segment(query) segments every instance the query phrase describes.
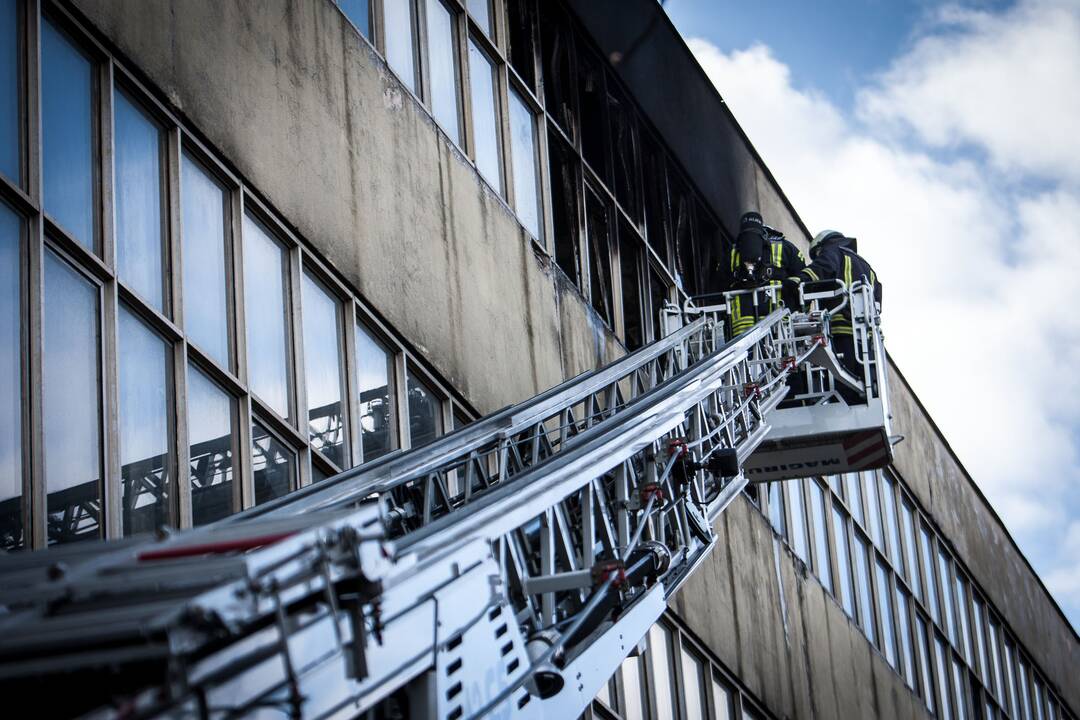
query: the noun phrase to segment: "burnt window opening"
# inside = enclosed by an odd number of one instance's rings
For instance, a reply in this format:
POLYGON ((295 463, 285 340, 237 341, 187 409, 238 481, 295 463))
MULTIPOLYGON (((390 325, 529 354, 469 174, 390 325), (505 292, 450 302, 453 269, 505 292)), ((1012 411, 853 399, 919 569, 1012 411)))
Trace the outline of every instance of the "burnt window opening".
POLYGON ((553 234, 556 263, 577 287, 582 287, 580 272, 580 244, 578 202, 581 190, 580 168, 577 156, 553 130, 549 135, 549 169, 550 175, 553 234))
POLYGON ((647 243, 670 267, 671 263, 671 255, 668 242, 670 213, 665 156, 652 136, 643 133, 641 139, 642 163, 643 170, 646 238, 647 243))
POLYGON ((537 16, 535 0, 508 0, 506 9, 507 17, 509 48, 509 57, 511 65, 518 75, 535 94, 537 86, 535 56, 537 16))
POLYGON ((582 50, 578 53, 578 85, 580 104, 580 112, 579 116, 582 153, 585 161, 601 180, 610 187, 611 155, 608 130, 605 64, 602 59, 590 52, 582 50))
POLYGON ((721 288, 719 280, 719 272, 722 260, 726 254, 725 250, 728 246, 718 224, 713 217, 700 203, 696 203, 697 207, 697 219, 694 245, 697 252, 697 257, 700 273, 701 293, 719 292, 721 288))
POLYGON ((595 310, 610 327, 614 325, 611 250, 611 213, 606 204, 592 188, 586 188, 586 219, 590 283, 590 300, 595 310))
POLYGON ((661 339, 663 335, 660 318, 665 304, 670 297, 670 288, 661 271, 650 263, 648 273, 650 307, 649 312, 654 341, 661 339))
POLYGON ((677 280, 684 292, 691 296, 699 295, 700 287, 699 279, 700 271, 696 250, 693 241, 694 237, 693 228, 694 202, 683 181, 672 172, 669 177, 673 215, 672 222, 677 280))
MULTIPOLYGON (((638 135, 636 118, 632 106, 622 93, 613 89, 608 98, 608 103, 613 151, 613 168, 614 190, 617 201, 640 229, 641 226, 641 214, 638 135)), ((614 88, 614 83, 609 83, 610 87, 614 88)))
POLYGON ((576 123, 577 107, 575 102, 573 36, 569 20, 564 11, 557 4, 548 4, 545 8, 544 22, 540 23, 543 60, 545 105, 548 112, 572 143, 576 141, 576 123))
POLYGON ((642 347, 646 341, 645 315, 643 309, 646 299, 642 292, 642 272, 644 249, 636 234, 627 223, 621 221, 620 226, 618 251, 620 267, 623 325, 623 341, 627 348, 632 351, 642 347))

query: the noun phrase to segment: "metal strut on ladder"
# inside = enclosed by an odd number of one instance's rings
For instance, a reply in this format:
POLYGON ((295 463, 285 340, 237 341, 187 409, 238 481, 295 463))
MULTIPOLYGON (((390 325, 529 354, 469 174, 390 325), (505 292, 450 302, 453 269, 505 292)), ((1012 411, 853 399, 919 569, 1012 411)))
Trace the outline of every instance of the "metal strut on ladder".
MULTIPOLYGON (((778 427, 787 432, 803 420, 775 424, 786 413, 850 416, 888 432, 883 355, 875 308, 862 306, 864 377, 852 379, 864 392, 865 408, 838 402, 831 377, 841 371, 824 332, 827 316, 776 310, 733 341, 723 341, 721 310, 685 312, 668 312, 669 335, 654 344, 408 453, 397 453, 207 527, 159 539, 136 539, 8 557, 0 563, 0 685, 12 696, 48 697, 59 712, 107 717, 252 717, 271 708, 290 718, 356 717, 392 696, 412 716, 454 719, 490 715, 564 718, 578 715, 661 614, 666 602, 717 544, 712 524, 748 484, 744 470, 770 441, 795 454, 794 440, 811 449, 820 432, 772 438, 778 427), (805 372, 812 382, 793 400, 789 379, 805 372)), ((848 300, 861 290, 844 288, 848 300)))

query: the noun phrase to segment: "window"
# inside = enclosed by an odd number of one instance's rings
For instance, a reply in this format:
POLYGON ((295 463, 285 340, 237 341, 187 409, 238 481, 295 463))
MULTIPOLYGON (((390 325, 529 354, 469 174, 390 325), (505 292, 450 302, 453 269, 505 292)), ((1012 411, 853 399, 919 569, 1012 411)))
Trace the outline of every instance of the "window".
POLYGON ((871 568, 870 563, 870 550, 865 539, 856 531, 853 545, 854 549, 856 580, 859 594, 858 599, 859 607, 860 623, 865 634, 872 644, 877 645, 874 623, 871 568))
POLYGON ((649 629, 648 638, 649 674, 655 696, 655 705, 659 718, 674 718, 678 716, 675 700, 673 657, 673 643, 671 631, 657 622, 649 629))
POLYGON ((860 475, 857 473, 848 473, 843 476, 846 493, 847 503, 852 516, 858 524, 865 526, 862 502, 862 488, 860 480, 860 475))
POLYGON ((681 653, 683 694, 684 709, 687 720, 706 720, 706 702, 704 697, 706 664, 683 644, 681 653))
POLYGON ((670 299, 671 286, 661 273, 650 262, 649 267, 649 287, 651 311, 651 319, 653 330, 653 340, 662 339, 664 333, 661 323, 661 317, 665 304, 670 299))
POLYGON ((551 200, 555 259, 557 264, 576 286, 581 287, 579 256, 580 250, 578 202, 580 191, 580 165, 572 151, 555 132, 551 131, 549 135, 549 167, 551 187, 551 200))
POLYGON ((467 8, 469 13, 486 35, 493 38, 493 19, 494 15, 491 8, 491 0, 467 0, 467 8))
POLYGON ((926 583, 927 603, 934 621, 940 623, 941 621, 934 569, 932 536, 926 528, 921 525, 920 532, 922 555, 922 573, 926 583))
POLYGON ((49 544, 100 537, 101 532, 101 482, 102 475, 100 370, 100 290, 51 250, 46 250, 44 264, 43 402, 48 528, 49 544))
POLYGON ((249 215, 245 215, 243 225, 244 251, 243 255, 246 333, 249 382, 252 391, 282 418, 290 419, 290 356, 288 334, 289 315, 285 306, 289 283, 289 252, 260 223, 249 215))
POLYGON ((960 648, 966 661, 971 665, 975 665, 972 649, 972 641, 967 610, 968 606, 968 583, 957 567, 954 584, 955 589, 958 624, 962 641, 960 648))
POLYGON ((418 447, 432 441, 442 433, 442 418, 441 403, 429 386, 409 371, 407 375, 407 386, 411 447, 418 447))
POLYGON ((879 493, 878 476, 876 470, 860 473, 866 497, 867 517, 866 528, 869 532, 874 545, 884 552, 885 546, 878 494, 879 493))
POLYGON ((829 592, 833 592, 832 579, 829 550, 828 531, 826 523, 826 514, 825 493, 816 480, 809 480, 811 509, 815 544, 815 554, 814 565, 821 583, 829 592))
POLYGON ((921 601, 922 597, 918 557, 918 549, 914 530, 915 524, 915 511, 905 498, 901 505, 901 517, 905 546, 907 575, 910 582, 910 586, 916 598, 921 601))
POLYGON ((335 0, 342 11, 363 36, 370 39, 371 35, 370 18, 371 18, 370 7, 370 0, 335 0))
POLYGON ((428 52, 428 71, 430 87, 430 103, 434 117, 455 143, 461 144, 459 113, 459 77, 455 47, 454 16, 440 0, 426 0, 426 17, 428 52))
POLYGON ((952 660, 952 667, 953 687, 956 706, 956 717, 960 720, 966 720, 967 716, 967 696, 965 678, 965 672, 959 660, 954 657, 952 660))
POLYGON ((43 195, 45 210, 79 243, 91 250, 97 250, 94 174, 96 151, 94 140, 94 65, 49 19, 43 18, 41 24, 41 112, 43 195))
POLYGON ((610 149, 608 133, 605 61, 595 55, 581 44, 577 42, 577 67, 578 71, 577 86, 581 111, 579 117, 582 153, 585 161, 601 180, 610 187, 610 149))
POLYGON ((808 542, 805 510, 804 506, 801 480, 794 480, 786 483, 788 492, 788 506, 790 510, 790 527, 791 545, 794 552, 806 563, 809 559, 808 542))
POLYGON ((468 43, 470 85, 472 108, 474 157, 478 170, 500 195, 502 191, 502 181, 500 163, 500 143, 499 122, 496 97, 495 72, 494 66, 485 53, 470 39, 468 43))
POLYGON ((1003 707, 1009 707, 1009 699, 1005 695, 1005 689, 1001 679, 1001 628, 987 609, 986 613, 987 625, 987 632, 989 639, 990 664, 993 668, 993 682, 987 682, 987 686, 994 689, 994 694, 1003 707))
POLYGON ((893 567, 902 576, 906 576, 904 557, 902 547, 899 522, 897 517, 895 495, 896 491, 895 484, 888 475, 883 473, 881 477, 882 481, 881 489, 885 524, 890 545, 890 557, 893 567))
POLYGON ((712 682, 712 693, 714 712, 714 717, 718 720, 730 720, 732 715, 733 705, 731 697, 731 690, 714 676, 712 682))
POLYGON ((643 249, 634 232, 622 221, 620 227, 619 259, 621 271, 621 284, 623 323, 623 338, 627 348, 632 351, 645 345, 645 325, 642 308, 644 299, 641 289, 641 268, 643 260, 643 249))
POLYGON ((235 406, 233 399, 212 382, 199 370, 189 364, 187 376, 187 415, 190 446, 190 478, 192 501, 192 523, 197 526, 225 517, 239 507, 239 490, 234 487, 234 467, 233 434, 235 406))
POLYGON ((186 155, 182 162, 181 183, 184 314, 184 323, 188 336, 202 350, 223 367, 229 368, 228 299, 226 256, 226 224, 228 209, 227 192, 194 160, 186 155))
POLYGON ((951 577, 950 573, 951 559, 945 550, 939 546, 938 554, 941 589, 941 601, 944 608, 945 625, 948 636, 954 647, 959 645, 957 637, 952 599, 950 590, 951 577))
POLYGON ((891 600, 892 594, 889 587, 889 572, 887 566, 880 560, 876 560, 877 593, 878 609, 883 650, 886 658, 890 665, 897 669, 897 658, 894 627, 891 600))
POLYGON ((157 310, 164 312, 165 282, 165 221, 162 160, 164 149, 164 136, 161 128, 118 88, 114 93, 115 222, 117 263, 120 279, 157 310))
POLYGON ((1018 691, 1020 698, 1020 706, 1023 712, 1022 717, 1026 720, 1032 720, 1031 702, 1029 694, 1028 677, 1029 668, 1027 663, 1020 655, 1019 650, 1017 650, 1018 661, 1016 665, 1018 681, 1018 691))
POLYGON ((837 568, 839 575, 839 585, 838 590, 842 606, 849 616, 856 618, 856 609, 852 580, 852 570, 848 547, 848 537, 847 533, 848 519, 839 506, 833 505, 833 514, 834 533, 837 568))
POLYGON ((119 443, 122 483, 122 522, 124 535, 153 531, 170 523, 173 489, 169 418, 171 353, 165 342, 125 307, 121 307, 118 319, 119 443))
POLYGON ((931 663, 927 631, 927 624, 921 615, 916 614, 916 638, 922 695, 928 711, 934 712, 935 707, 931 663))
POLYGON ((783 538, 787 538, 785 517, 784 490, 784 483, 780 481, 775 481, 768 484, 768 505, 770 521, 775 531, 783 538))
POLYGON ((21 181, 21 157, 20 147, 22 133, 20 79, 21 70, 19 33, 20 3, 16 0, 3 0, 0 4, 0 172, 16 183, 21 181))
POLYGON ((610 92, 608 98, 612 140, 614 154, 613 175, 614 192, 619 203, 636 224, 640 224, 640 197, 638 136, 636 116, 631 102, 612 83, 609 87, 610 92))
POLYGON ((304 273, 301 292, 304 345, 304 353, 309 431, 312 446, 341 468, 347 467, 346 460, 345 429, 343 413, 343 377, 341 357, 341 307, 337 299, 309 274, 304 273))
POLYGON ((623 716, 628 720, 645 720, 647 703, 644 697, 644 686, 642 680, 642 662, 639 656, 626 657, 621 666, 621 671, 623 691, 623 716))
POLYGON ((361 325, 357 325, 355 345, 357 369, 358 414, 363 460, 370 461, 395 448, 393 429, 394 423, 393 403, 390 384, 392 355, 361 325))
POLYGON ((260 422, 256 421, 252 425, 252 441, 253 447, 252 460, 255 500, 257 505, 285 495, 297 486, 297 463, 296 454, 273 435, 268 432, 260 422))
POLYGON ((900 652, 902 673, 908 686, 913 690, 917 688, 914 665, 915 665, 910 628, 909 611, 910 601, 906 592, 897 585, 895 594, 897 610, 898 642, 900 652))
POLYGON ((510 61, 513 68, 530 89, 536 90, 536 70, 535 65, 536 39, 536 11, 535 0, 508 0, 506 7, 510 61))
POLYGON ((570 22, 561 6, 545 2, 545 18, 540 27, 544 66, 544 92, 546 108, 571 143, 575 143, 577 128, 576 119, 577 111, 571 53, 574 42, 573 32, 570 26, 570 22))
POLYGON ((984 685, 994 693, 993 675, 989 663, 989 658, 987 653, 985 636, 986 628, 984 619, 985 615, 985 607, 983 601, 976 595, 973 599, 972 609, 973 613, 973 626, 972 630, 975 640, 975 649, 977 654, 980 673, 984 685))
POLYGON ((586 221, 589 252, 590 297, 593 308, 609 326, 614 326, 614 301, 612 284, 611 261, 610 213, 608 207, 596 192, 590 186, 586 193, 586 221))
POLYGON ((934 640, 935 650, 935 672, 937 679, 937 684, 940 712, 940 717, 944 720, 952 720, 951 702, 949 696, 950 674, 951 668, 948 657, 948 651, 944 641, 939 637, 935 636, 934 640))
MULTIPOLYGON (((1004 640, 1005 674, 1009 687, 1009 710, 1014 717, 1020 716, 1020 699, 1016 695, 1016 648, 1011 640, 1004 640)), ((989 624, 992 632, 995 624, 992 620, 989 624)))
POLYGON ((5 204, 0 201, 0 549, 5 551, 24 547, 26 543, 22 509, 23 479, 22 412, 21 390, 23 353, 21 338, 22 305, 20 296, 21 284, 21 257, 22 220, 5 204))
POLYGON ((387 61, 390 66, 409 90, 416 91, 415 35, 413 17, 413 0, 389 0, 382 3, 385 37, 385 49, 387 61))
POLYGON ((533 113, 518 93, 512 87, 509 92, 509 117, 515 210, 523 226, 537 239, 541 238, 540 219, 541 215, 538 177, 536 123, 533 113))

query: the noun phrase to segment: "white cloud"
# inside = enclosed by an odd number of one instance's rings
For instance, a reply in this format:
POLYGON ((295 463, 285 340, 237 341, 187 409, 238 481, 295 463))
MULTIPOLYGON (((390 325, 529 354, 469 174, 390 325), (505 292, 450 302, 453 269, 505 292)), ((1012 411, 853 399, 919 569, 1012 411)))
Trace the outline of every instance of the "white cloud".
POLYGON ((885 321, 889 349, 962 459, 1075 623, 1080 626, 1080 553, 1064 551, 1069 520, 1080 516, 1080 371, 1080 257, 1080 134, 1073 130, 1080 119, 1080 4, 1072 0, 1024 0, 1001 14, 955 10, 941 12, 887 72, 859 93, 856 111, 848 115, 819 94, 793 87, 789 70, 764 45, 725 54, 702 39, 688 43, 811 230, 833 227, 855 237, 885 283, 885 321), (1052 87, 1055 97, 1038 102, 1052 87))
POLYGON ((1075 140, 1076 119, 1080 116, 1080 94, 1074 90, 1080 67, 1080 4, 1072 0, 1029 0, 1002 14, 950 6, 940 11, 931 33, 919 38, 911 51, 892 65, 879 88, 868 90, 860 100, 865 119, 913 129, 924 141, 942 148, 971 142, 985 149, 999 169, 1080 180, 1080 145, 1075 140))

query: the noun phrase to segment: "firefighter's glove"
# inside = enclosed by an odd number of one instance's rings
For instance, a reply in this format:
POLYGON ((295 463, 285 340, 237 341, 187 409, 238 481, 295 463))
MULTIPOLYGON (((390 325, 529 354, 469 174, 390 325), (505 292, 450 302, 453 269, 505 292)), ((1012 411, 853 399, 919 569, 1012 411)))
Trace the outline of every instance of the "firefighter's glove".
POLYGON ((797 309, 801 309, 801 304, 799 290, 803 280, 798 274, 784 278, 781 289, 781 299, 786 307, 793 310, 797 309))

